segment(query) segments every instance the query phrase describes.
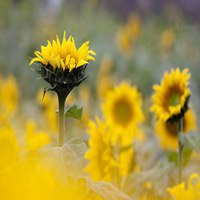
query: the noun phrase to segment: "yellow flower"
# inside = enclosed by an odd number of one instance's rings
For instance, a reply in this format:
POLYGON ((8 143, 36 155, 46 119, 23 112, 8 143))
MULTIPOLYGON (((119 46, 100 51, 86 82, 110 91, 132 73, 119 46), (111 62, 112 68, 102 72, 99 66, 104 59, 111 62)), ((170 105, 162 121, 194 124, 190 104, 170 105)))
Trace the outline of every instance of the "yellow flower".
POLYGON ((58 175, 55 169, 48 167, 44 164, 43 164, 37 159, 33 159, 32 156, 28 156, 26 159, 22 159, 12 168, 2 171, 0 170, 1 179, 0 180, 0 195, 1 199, 6 200, 12 200, 10 199, 18 200, 22 200, 26 199, 33 200, 37 199, 40 200, 57 200, 55 199, 64 200, 68 199, 79 200, 103 200, 100 195, 90 188, 85 178, 82 179, 78 178, 77 179, 68 177, 61 178, 62 174, 58 175))
POLYGON ((91 176, 92 180, 97 181, 112 181, 116 171, 117 162, 114 160, 112 147, 107 133, 107 128, 105 124, 106 123, 104 123, 98 119, 96 123, 92 122, 90 122, 89 127, 89 132, 90 136, 89 143, 90 148, 88 152, 87 152, 85 156, 90 162, 84 171, 88 172, 91 176))
POLYGON ((126 55, 130 53, 132 48, 133 44, 140 34, 141 30, 141 23, 139 17, 137 15, 131 14, 128 19, 127 23, 118 30, 117 35, 117 40, 118 46, 122 53, 124 53, 126 55))
POLYGON ((188 69, 185 69, 181 72, 179 68, 175 69, 172 69, 170 73, 167 72, 165 73, 160 85, 154 85, 153 88, 155 92, 152 97, 153 103, 155 104, 151 107, 151 111, 155 113, 156 117, 160 120, 164 121, 164 122, 168 121, 172 121, 180 119, 188 109, 188 104, 189 98, 191 93, 188 87, 189 83, 189 79, 191 75, 189 74, 188 69))
POLYGON ((18 159, 19 155, 19 145, 16 137, 15 132, 11 127, 7 126, 4 125, 4 127, 0 127, 0 164, 0 171, 12 167, 18 159))
POLYGON ((97 181, 106 181, 111 182, 115 184, 119 184, 122 181, 123 177, 129 174, 134 171, 135 167, 135 158, 133 145, 132 145, 130 140, 128 145, 122 141, 117 144, 112 145, 111 137, 113 130, 108 128, 105 122, 101 122, 98 118, 96 123, 90 121, 89 132, 90 136, 89 143, 89 149, 85 156, 90 162, 89 163, 85 170, 87 172, 91 175, 92 180, 97 181))
POLYGON ((132 40, 129 34, 129 32, 127 32, 127 30, 123 27, 121 27, 118 32, 117 35, 117 41, 119 50, 125 54, 126 56, 126 54, 130 54, 133 44, 132 45, 132 40))
POLYGON ((168 188, 168 191, 174 199, 175 200, 199 200, 200 198, 200 178, 198 174, 192 174, 188 182, 188 187, 186 187, 184 182, 180 184, 175 186, 172 188, 168 188))
POLYGON ((51 142, 49 135, 45 132, 41 131, 37 131, 36 129, 36 125, 34 121, 28 121, 26 125, 26 128, 25 133, 26 133, 25 137, 26 147, 28 151, 33 152, 33 153, 38 151, 39 149, 48 144, 51 142))
MULTIPOLYGON (((156 133, 160 141, 161 146, 165 149, 169 149, 176 150, 178 146, 178 124, 175 120, 175 122, 164 122, 160 120, 158 120, 157 122, 156 120, 155 127, 156 133)), ((185 114, 183 120, 183 133, 186 133, 195 129, 196 127, 196 118, 194 113, 190 110, 188 110, 185 114)))
POLYGON ((10 116, 12 116, 16 112, 18 108, 19 94, 19 90, 18 85, 14 77, 10 75, 6 78, 4 78, 0 76, 0 114, 0 120, 4 118, 6 118, 6 119, 10 116))
POLYGON ((95 52, 89 49, 89 41, 82 44, 80 48, 76 49, 74 38, 70 36, 66 41, 66 32, 64 32, 62 41, 61 43, 57 35, 56 39, 51 43, 49 40, 47 46, 41 46, 41 51, 36 51, 35 53, 36 57, 31 60, 30 65, 36 62, 41 65, 38 65, 39 69, 35 70, 38 74, 40 74, 42 78, 50 84, 50 87, 45 89, 46 91, 51 90, 56 92, 59 97, 66 98, 73 88, 78 86, 86 79, 85 74, 85 70, 90 60, 95 60, 94 58, 95 52))
POLYGON ((129 174, 134 171, 135 167, 136 167, 135 158, 134 150, 133 145, 126 146, 121 144, 120 143, 120 146, 121 150, 120 148, 118 158, 119 166, 119 173, 121 177, 123 177, 129 174))
POLYGON ((140 94, 137 89, 126 82, 122 82, 121 84, 116 87, 106 95, 105 101, 102 106, 104 115, 107 123, 108 123, 108 126, 113 127, 114 131, 113 135, 116 134, 124 134, 132 132, 134 132, 136 127, 144 120, 144 116, 142 110, 142 99, 140 94))
POLYGON ((139 16, 134 14, 131 14, 128 19, 127 27, 129 30, 129 31, 133 38, 137 38, 140 34, 141 32, 141 22, 139 16))
POLYGON ((45 46, 41 46, 41 53, 40 51, 36 51, 35 53, 36 57, 31 60, 30 65, 34 63, 34 62, 38 62, 42 64, 48 68, 48 65, 52 66, 53 70, 56 70, 56 68, 61 68, 64 72, 64 70, 69 69, 69 71, 87 64, 91 60, 95 60, 93 56, 95 55, 95 51, 89 50, 89 41, 86 42, 81 45, 78 49, 76 48, 74 39, 71 35, 66 41, 66 32, 64 32, 62 42, 59 40, 58 36, 56 36, 56 40, 53 40, 53 42, 48 41, 48 44, 45 46))
POLYGON ((168 29, 164 31, 163 32, 161 38, 161 45, 164 51, 168 51, 172 46, 174 41, 174 35, 171 29, 168 30, 168 29))

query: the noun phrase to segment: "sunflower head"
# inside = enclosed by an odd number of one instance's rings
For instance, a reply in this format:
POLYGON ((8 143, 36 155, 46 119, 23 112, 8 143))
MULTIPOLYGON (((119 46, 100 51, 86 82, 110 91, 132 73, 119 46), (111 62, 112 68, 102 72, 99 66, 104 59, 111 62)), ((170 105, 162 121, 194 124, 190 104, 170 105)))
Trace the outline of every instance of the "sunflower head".
MULTIPOLYGON (((178 122, 176 121, 170 122, 172 121, 166 122, 164 122, 160 120, 158 120, 155 124, 155 130, 158 137, 160 143, 163 149, 176 150, 178 146, 178 122)), ((183 120, 183 133, 186 134, 187 132, 195 130, 196 126, 196 117, 193 111, 189 109, 185 114, 183 120)))
POLYGON ((86 154, 85 156, 90 162, 86 168, 85 167, 85 171, 89 173, 94 181, 108 181, 108 182, 112 181, 113 177, 115 174, 117 163, 113 156, 113 151, 109 138, 108 130, 105 123, 99 119, 97 117, 96 122, 90 121, 89 126, 88 133, 90 134, 89 145, 90 146, 89 150, 86 154))
POLYGON ((165 122, 168 121, 172 121, 170 122, 176 121, 183 117, 185 113, 188 109, 188 105, 190 96, 191 93, 189 87, 188 89, 190 75, 187 68, 182 71, 181 72, 179 68, 175 69, 172 69, 170 73, 167 72, 165 73, 160 85, 154 85, 153 88, 155 92, 152 97, 153 103, 155 104, 151 107, 151 111, 154 112, 158 119, 159 119, 165 122))
POLYGON ((108 123, 111 127, 115 127, 117 132, 125 132, 137 126, 138 124, 144 120, 144 117, 142 111, 142 99, 140 94, 137 89, 129 84, 130 83, 123 82, 118 86, 116 87, 106 95, 106 99, 102 106, 105 118, 108 123))
POLYGON ((35 70, 42 76, 42 78, 46 81, 51 85, 51 90, 55 90, 57 92, 61 91, 65 93, 69 92, 75 87, 79 85, 85 78, 85 70, 90 60, 95 60, 93 56, 96 56, 95 52, 89 49, 89 41, 82 44, 77 50, 74 39, 71 35, 66 41, 66 32, 64 32, 62 42, 59 39, 57 35, 55 40, 51 41, 53 42, 48 41, 46 46, 41 46, 41 51, 36 51, 35 54, 36 57, 31 60, 30 65, 34 63, 39 63, 39 70, 35 70))
POLYGON ((134 171, 135 167, 135 157, 133 145, 128 145, 121 142, 116 145, 113 145, 112 142, 111 132, 115 131, 109 128, 108 128, 106 123, 97 118, 96 117, 96 122, 90 121, 89 126, 88 132, 90 136, 89 141, 89 149, 85 156, 89 161, 88 165, 84 170, 91 175, 92 180, 97 181, 106 181, 111 182, 116 184, 116 181, 118 181, 123 177, 129 174, 134 171), (116 180, 116 175, 120 178, 116 180))

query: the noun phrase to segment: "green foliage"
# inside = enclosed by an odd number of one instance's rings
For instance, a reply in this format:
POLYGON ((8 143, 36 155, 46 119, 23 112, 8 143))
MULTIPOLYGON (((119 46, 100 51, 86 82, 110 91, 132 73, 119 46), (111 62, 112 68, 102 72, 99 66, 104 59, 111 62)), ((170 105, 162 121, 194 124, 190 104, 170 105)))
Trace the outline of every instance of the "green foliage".
MULTIPOLYGON (((90 83, 91 88, 94 89, 94 83, 101 61, 102 57, 106 56, 112 59, 113 63, 113 74, 117 76, 119 81, 123 79, 130 79, 132 83, 136 84, 145 95, 150 95, 152 91, 151 88, 152 84, 160 80, 160 75, 164 70, 173 66, 178 66, 183 67, 192 66, 191 71, 193 75, 193 79, 197 82, 197 89, 200 82, 197 70, 200 62, 199 53, 200 45, 199 32, 192 29, 177 29, 176 25, 169 27, 168 16, 164 16, 143 18, 141 26, 141 34, 133 45, 130 56, 122 54, 117 47, 116 38, 118 29, 121 27, 123 21, 119 16, 115 16, 112 12, 108 12, 100 7, 93 8, 86 2, 79 5, 79 12, 77 12, 77 7, 73 7, 71 1, 65 1, 60 9, 55 11, 55 13, 48 15, 48 9, 42 1, 36 0, 33 2, 29 0, 21 0, 14 4, 11 0, 2 0, 0 3, 0 24, 1 28, 0 33, 3 37, 0 38, 0 70, 2 74, 13 73, 18 80, 24 97, 32 97, 41 85, 45 83, 41 80, 27 86, 26 82, 35 80, 35 75, 31 73, 28 67, 30 58, 34 56, 34 51, 38 50, 41 44, 45 44, 48 39, 54 39, 56 33, 61 37, 64 30, 67 30, 67 36, 72 35, 76 38, 78 45, 85 40, 89 40, 92 48, 97 53, 96 62, 86 71, 89 75, 87 82, 90 83), (170 28, 174 33, 174 42, 172 48, 166 52, 161 51, 161 39, 163 31, 170 28)), ((180 23, 187 26, 187 22, 184 18, 180 23)), ((198 26, 194 24, 193 26, 198 30, 198 26)), ((177 19, 170 19, 175 22, 177 19)))
MULTIPOLYGON (((190 159, 192 153, 192 149, 189 147, 185 146, 183 150, 183 164, 185 167, 188 163, 190 159)), ((168 161, 175 163, 177 166, 178 164, 178 152, 174 151, 171 151, 167 153, 167 157, 168 161)))
POLYGON ((198 153, 200 153, 200 134, 198 133, 191 133, 193 132, 189 133, 186 135, 185 134, 184 143, 193 150, 197 152, 198 153))
POLYGON ((72 177, 76 179, 76 180, 81 179, 87 183, 87 187, 94 192, 99 195, 103 197, 103 199, 108 200, 131 200, 131 198, 127 195, 118 189, 117 187, 110 183, 104 182, 95 182, 91 181, 91 179, 87 177, 83 171, 84 166, 85 168, 86 161, 84 157, 84 155, 87 150, 86 144, 79 139, 76 138, 68 140, 63 147, 50 146, 47 148, 43 148, 39 153, 40 156, 45 158, 41 161, 47 166, 53 167, 58 173, 59 174, 65 174, 66 177, 72 177))
POLYGON ((65 117, 68 118, 73 118, 79 120, 81 120, 82 116, 82 114, 83 108, 76 105, 74 105, 72 106, 67 108, 65 112, 65 117))
POLYGON ((156 195, 156 196, 160 196, 164 198, 165 200, 165 195, 166 195, 165 191, 167 187, 168 182, 171 177, 171 174, 174 168, 174 164, 164 159, 161 159, 151 167, 151 168, 144 171, 139 172, 135 172, 129 175, 124 179, 122 187, 123 191, 138 200, 141 195, 144 195, 144 191, 148 193, 148 189, 144 187, 146 183, 150 183, 151 185, 150 191, 156 195))

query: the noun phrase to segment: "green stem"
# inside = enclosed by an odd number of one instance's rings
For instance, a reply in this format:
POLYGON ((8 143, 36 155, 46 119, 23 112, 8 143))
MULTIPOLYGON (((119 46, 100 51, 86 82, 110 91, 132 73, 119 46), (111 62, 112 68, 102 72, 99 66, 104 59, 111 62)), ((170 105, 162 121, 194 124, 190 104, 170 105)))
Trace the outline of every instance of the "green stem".
MULTIPOLYGON (((115 154, 116 154, 117 163, 120 164, 120 157, 119 159, 120 154, 120 150, 122 143, 122 139, 121 135, 118 139, 116 146, 116 150, 115 154)), ((116 183, 118 188, 121 189, 121 178, 120 171, 119 167, 117 167, 116 174, 116 183)))
POLYGON ((58 95, 59 111, 58 123, 59 133, 59 146, 62 147, 64 143, 65 139, 64 135, 65 131, 65 120, 64 113, 65 99, 67 98, 61 95, 58 95))
POLYGON ((183 123, 183 118, 181 118, 178 123, 178 180, 180 184, 182 181, 182 175, 183 159, 183 152, 184 144, 182 143, 182 139, 183 123))

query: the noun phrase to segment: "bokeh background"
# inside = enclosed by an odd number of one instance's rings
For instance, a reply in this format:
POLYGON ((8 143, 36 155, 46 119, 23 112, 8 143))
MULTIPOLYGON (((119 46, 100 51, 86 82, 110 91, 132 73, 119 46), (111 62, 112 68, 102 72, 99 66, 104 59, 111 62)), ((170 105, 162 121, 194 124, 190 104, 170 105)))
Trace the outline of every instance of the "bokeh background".
MULTIPOLYGON (((29 67, 29 62, 34 55, 34 51, 39 50, 41 45, 46 45, 47 40, 54 40, 57 33, 60 38, 66 29, 67 36, 73 35, 76 41, 77 46, 81 45, 84 41, 90 40, 90 48, 96 52, 96 61, 91 63, 87 70, 88 77, 79 90, 75 89, 69 98, 67 104, 77 104, 84 107, 83 117, 87 120, 94 119, 96 115, 101 115, 101 102, 105 97, 106 90, 111 88, 125 80, 136 86, 142 94, 144 102, 143 109, 146 115, 146 123, 152 125, 152 115, 148 112, 151 105, 152 85, 160 81, 164 71, 168 70, 173 67, 188 68, 192 74, 191 85, 192 90, 191 105, 198 115, 200 108, 199 104, 200 92, 200 78, 199 74, 200 58, 200 28, 199 24, 200 20, 199 8, 200 4, 197 0, 188 1, 146 0, 75 0, 71 1, 63 0, 0 0, 0 76, 5 77, 13 76, 19 89, 13 88, 12 83, 5 91, 11 90, 10 101, 19 106, 18 111, 26 118, 30 118, 40 122, 39 127, 43 127, 42 119, 38 118, 38 113, 43 113, 46 108, 47 119, 53 126, 53 131, 57 132, 57 118, 55 112, 57 105, 57 101, 56 97, 47 97, 47 103, 42 101, 42 89, 48 85, 29 67)), ((86 124, 79 124, 81 128, 81 132, 85 132, 86 124)), ((77 130, 73 128, 70 132, 73 135, 77 130)), ((72 127, 76 127, 76 122, 71 122, 72 127)))
MULTIPOLYGON (((57 33, 61 38, 64 30, 66 30, 68 35, 73 35, 79 45, 86 40, 90 40, 91 44, 91 48, 95 50, 97 54, 96 61, 88 71, 89 77, 87 81, 94 84, 102 61, 105 57, 112 62, 112 69, 111 74, 117 75, 115 80, 130 79, 132 83, 137 84, 144 95, 151 95, 151 85, 159 80, 161 75, 166 68, 175 67, 189 67, 193 77, 192 82, 196 95, 199 95, 199 88, 200 80, 198 71, 200 63, 200 40, 199 35, 200 29, 199 25, 200 15, 199 11, 200 3, 198 0, 189 1, 185 0, 174 1, 160 0, 155 1, 143 0, 76 0, 72 1, 58 0, 0 0, 0 73, 4 75, 12 73, 16 77, 21 89, 23 98, 28 98, 32 97, 41 85, 41 81, 35 81, 35 74, 30 72, 29 65, 30 58, 34 56, 33 52, 40 48, 40 44, 46 44, 47 39, 53 39, 57 33), (131 27, 131 22, 133 27, 132 35, 126 33, 127 26, 131 27)), ((95 89, 93 84, 91 84, 91 89, 95 89)))

